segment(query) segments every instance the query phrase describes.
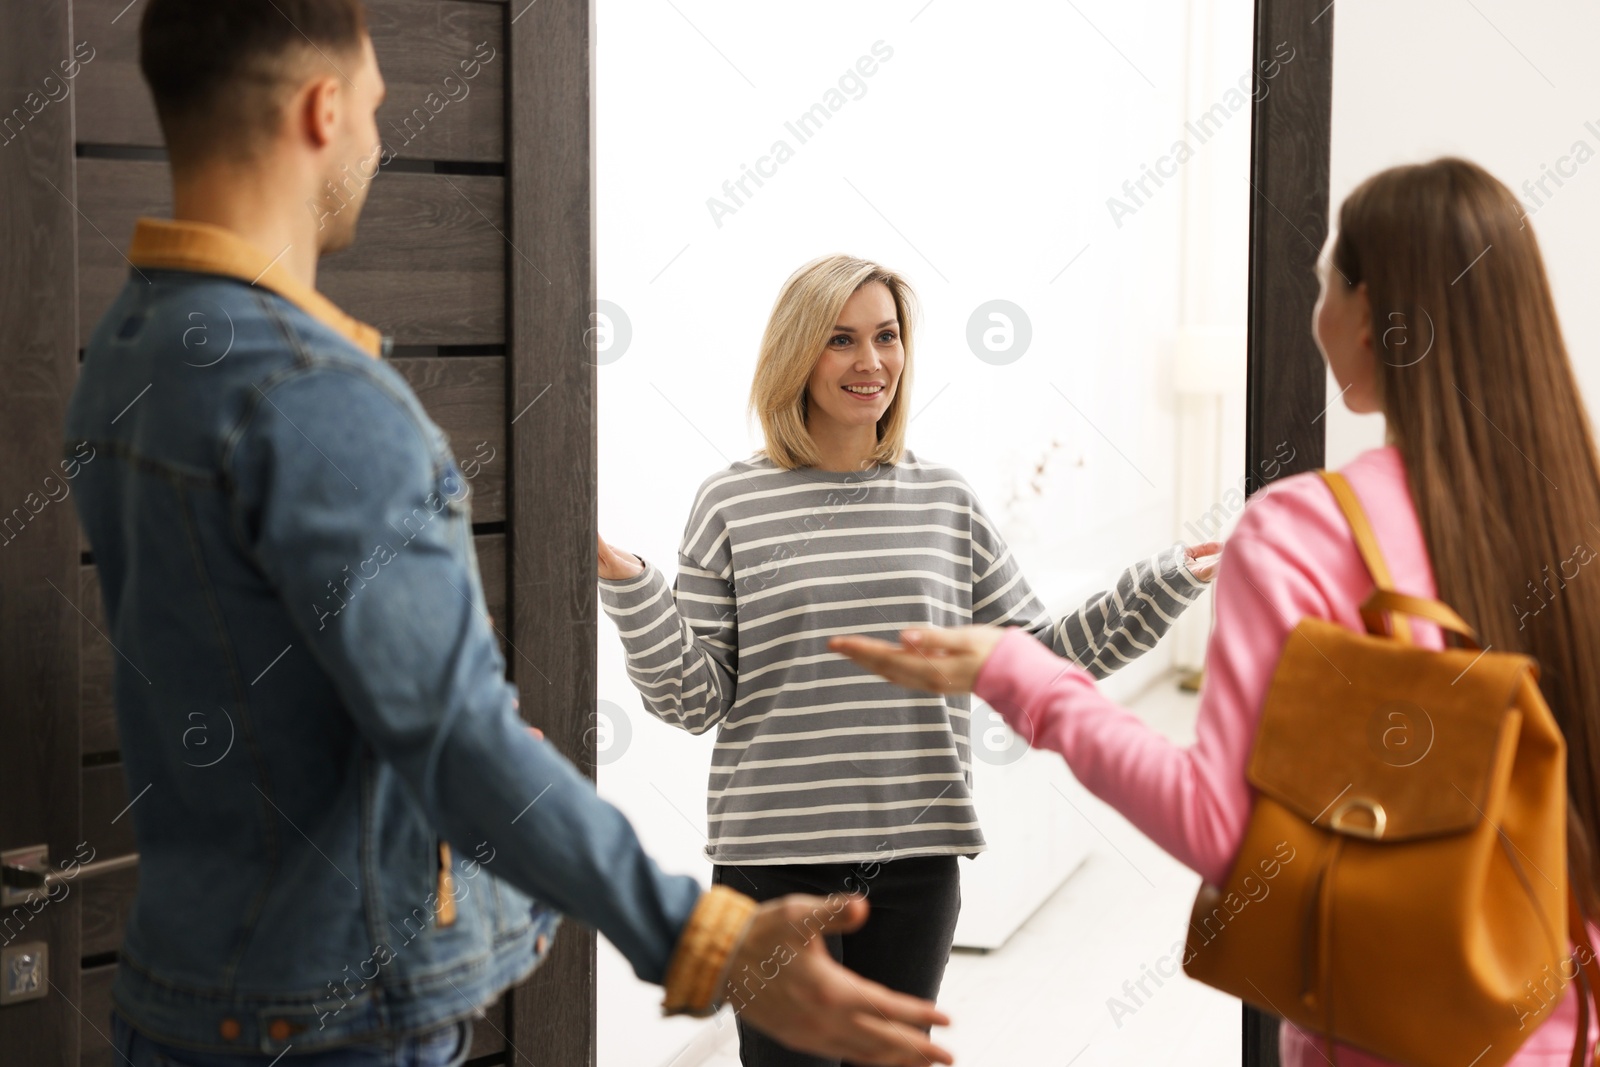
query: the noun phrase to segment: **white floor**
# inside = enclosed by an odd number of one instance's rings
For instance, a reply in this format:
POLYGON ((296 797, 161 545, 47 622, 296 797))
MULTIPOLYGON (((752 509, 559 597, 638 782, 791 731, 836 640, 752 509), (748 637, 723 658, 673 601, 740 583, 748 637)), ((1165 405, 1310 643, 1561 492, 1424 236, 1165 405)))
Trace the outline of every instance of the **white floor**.
MULTIPOLYGON (((988 953, 956 952, 950 962, 938 1002, 955 1024, 935 1034, 963 1066, 1040 1065, 1083 1067, 1130 1064, 1237 1065, 1241 1060, 1239 1003, 1188 979, 1177 970, 1187 916, 1199 880, 1103 804, 1079 805, 1097 832, 1097 846, 1083 866, 1000 950, 988 953)), ((1179 743, 1191 741, 1196 697, 1180 692, 1169 678, 1156 684, 1131 707, 1154 726, 1179 743)), ((732 1025, 726 1025, 722 1045, 706 1057, 687 1053, 673 1061, 673 1067, 738 1067, 738 1052, 732 1025)))

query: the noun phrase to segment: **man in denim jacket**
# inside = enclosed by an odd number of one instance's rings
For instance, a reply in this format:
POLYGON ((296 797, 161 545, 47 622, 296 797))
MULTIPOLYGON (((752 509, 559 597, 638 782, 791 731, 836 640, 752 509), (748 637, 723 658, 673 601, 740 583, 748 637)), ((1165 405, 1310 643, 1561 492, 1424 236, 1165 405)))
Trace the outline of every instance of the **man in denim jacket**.
POLYGON ((538 965, 563 913, 596 927, 621 950, 641 978, 665 985, 665 1011, 704 1014, 732 996, 753 1024, 810 1053, 876 1063, 949 1062, 924 1031, 946 1020, 931 1005, 853 978, 830 958, 819 935, 855 928, 865 919, 864 901, 795 897, 769 905, 658 870, 627 823, 567 761, 521 724, 480 586, 462 475, 442 434, 382 355, 383 339, 315 291, 318 255, 350 243, 366 186, 378 163, 375 109, 385 93, 358 0, 150 0, 142 16, 140 61, 163 124, 174 181, 174 221, 140 220, 129 251, 130 281, 93 333, 66 421, 67 450, 85 462, 75 499, 99 570, 109 637, 118 654, 115 703, 142 869, 113 993, 115 1042, 130 1064, 265 1065, 286 1054, 315 1065, 458 1063, 465 1058, 472 1014, 538 965), (313 210, 331 181, 342 191, 336 209, 313 210))

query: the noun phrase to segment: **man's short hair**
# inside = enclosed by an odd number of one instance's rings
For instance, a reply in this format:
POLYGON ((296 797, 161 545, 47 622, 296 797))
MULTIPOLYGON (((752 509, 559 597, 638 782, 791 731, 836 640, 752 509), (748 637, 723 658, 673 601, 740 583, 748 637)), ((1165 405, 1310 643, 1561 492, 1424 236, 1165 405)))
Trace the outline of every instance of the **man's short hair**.
POLYGON ((250 158, 275 128, 287 92, 313 72, 312 60, 337 66, 357 54, 366 30, 361 0, 150 0, 143 14, 140 30, 140 67, 152 93, 172 161, 181 163, 221 155, 250 158))

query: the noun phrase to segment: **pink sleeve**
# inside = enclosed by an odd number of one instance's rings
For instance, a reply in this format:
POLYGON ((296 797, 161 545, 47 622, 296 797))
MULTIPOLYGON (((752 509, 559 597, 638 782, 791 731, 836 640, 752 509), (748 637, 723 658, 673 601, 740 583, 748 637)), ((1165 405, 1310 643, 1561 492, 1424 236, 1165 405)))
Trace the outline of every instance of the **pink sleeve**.
POLYGON ((1329 617, 1329 607, 1307 567, 1278 545, 1296 545, 1297 501, 1263 496, 1247 507, 1234 535, 1228 540, 1215 582, 1216 623, 1209 641, 1194 745, 1179 747, 1100 693, 1087 673, 1057 656, 1024 630, 1007 634, 981 669, 974 690, 1033 746, 1059 752, 1086 788, 1118 810, 1145 834, 1214 885, 1224 881, 1244 834, 1253 797, 1244 775, 1267 687, 1291 628, 1305 615, 1329 617))

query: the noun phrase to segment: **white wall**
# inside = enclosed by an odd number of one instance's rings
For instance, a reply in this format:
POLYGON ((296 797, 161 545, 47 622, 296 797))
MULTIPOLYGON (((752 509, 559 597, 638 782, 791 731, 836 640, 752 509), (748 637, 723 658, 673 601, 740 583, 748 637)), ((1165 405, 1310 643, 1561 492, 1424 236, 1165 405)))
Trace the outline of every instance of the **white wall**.
MULTIPOLYGON (((912 449, 963 471, 1034 575, 1089 571, 1108 582, 1123 565, 1170 542, 1211 503, 1243 428, 1235 388, 1241 382, 1249 108, 1239 107, 1203 145, 1183 129, 1249 70, 1250 5, 1242 0, 1194 3, 1189 13, 1159 2, 995 3, 978 8, 946 2, 759 4, 681 0, 661 4, 600 0, 597 17, 598 254, 603 360, 599 370, 600 530, 607 539, 671 569, 694 489, 704 477, 759 446, 744 410, 759 337, 781 282, 804 261, 835 250, 877 259, 910 275, 927 313, 918 334, 912 449), (979 359, 967 342, 969 316, 997 297, 1021 306, 1031 326, 1032 344, 1017 361, 1000 367, 979 359), (1196 155, 1117 224, 1106 202, 1187 136, 1196 155), (805 144, 786 127, 878 46, 876 67, 805 144), (782 140, 794 153, 735 203, 723 189, 782 140), (1210 460, 1195 469, 1193 449, 1180 444, 1180 410, 1200 421, 1210 460), (1183 327, 1211 340, 1212 363, 1173 360, 1183 327), (1203 492, 1181 497, 1179 455, 1203 492), (1172 383, 1181 370, 1195 388, 1180 396, 1172 383)), ((703 794, 712 737, 693 738, 647 717, 627 681, 614 628, 601 623, 599 695, 622 716, 600 770, 600 791, 626 811, 663 865, 706 879, 703 794)), ((702 1024, 654 1017, 660 990, 635 981, 622 958, 602 940, 599 1003, 601 1064, 665 1064, 702 1024)), ((1171 642, 1128 673, 1127 687, 1173 664, 1171 642)), ((1202 636, 1209 605, 1195 608, 1202 636)))
MULTIPOLYGON (((1592 45, 1600 36, 1600 7, 1577 0, 1474 0, 1468 5, 1455 0, 1341 0, 1335 8, 1331 191, 1334 220, 1341 199, 1361 180, 1384 167, 1455 153, 1478 162, 1521 196, 1542 249, 1582 394, 1592 403, 1600 393, 1600 309, 1592 298, 1600 279, 1592 241, 1600 223, 1600 95, 1600 68, 1593 62, 1592 45), (1554 196, 1523 188, 1557 167, 1573 175, 1544 185, 1554 196)), ((1382 417, 1352 415, 1337 403, 1328 416, 1327 464, 1335 468, 1362 450, 1382 444, 1382 417)), ((1338 392, 1330 377, 1328 398, 1338 392)))

